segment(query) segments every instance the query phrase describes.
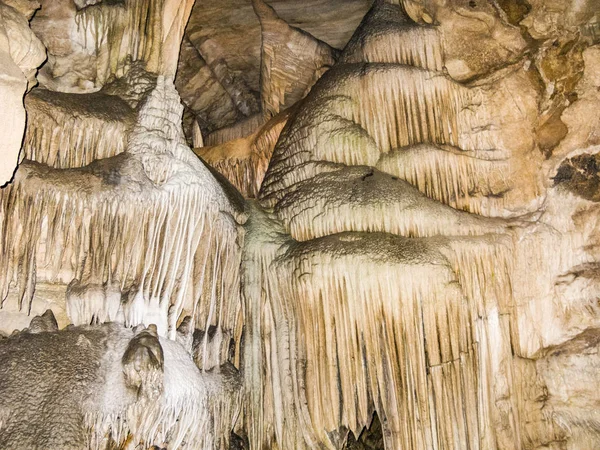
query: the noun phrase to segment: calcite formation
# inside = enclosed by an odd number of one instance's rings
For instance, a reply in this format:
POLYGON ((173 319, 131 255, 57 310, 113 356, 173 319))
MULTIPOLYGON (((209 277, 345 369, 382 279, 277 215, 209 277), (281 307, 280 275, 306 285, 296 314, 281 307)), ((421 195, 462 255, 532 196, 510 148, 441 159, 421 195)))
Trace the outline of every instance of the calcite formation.
POLYGON ((117 325, 70 327, 59 332, 54 321, 54 329, 48 327, 42 331, 26 330, 16 334, 2 343, 0 350, 4 363, 1 375, 4 394, 0 406, 3 430, 0 439, 3 448, 58 448, 69 449, 98 448, 123 448, 131 442, 140 443, 150 442, 180 449, 183 443, 190 448, 227 449, 232 418, 240 407, 240 384, 232 370, 224 368, 221 374, 199 371, 182 346, 171 340, 158 338, 155 327, 130 329, 117 325))
POLYGON ((0 186, 6 185, 12 178, 19 159, 26 120, 26 114, 23 102, 24 94, 36 84, 36 75, 37 69, 46 58, 45 49, 42 43, 30 29, 28 21, 39 6, 36 2, 27 0, 0 1, 0 92, 3 107, 0 116, 0 139, 2 146, 0 153, 2 164, 0 168, 0 186))
POLYGON ((266 1, 76 0, 44 1, 28 26, 37 5, 23 0, 0 0, 0 72, 4 120, 0 128, 8 182, 20 152, 22 160, 12 182, 0 191, 0 443, 2 449, 372 449, 591 450, 600 447, 599 393, 600 297, 600 158, 600 33, 598 1, 560 2, 549 0, 356 0, 266 1))

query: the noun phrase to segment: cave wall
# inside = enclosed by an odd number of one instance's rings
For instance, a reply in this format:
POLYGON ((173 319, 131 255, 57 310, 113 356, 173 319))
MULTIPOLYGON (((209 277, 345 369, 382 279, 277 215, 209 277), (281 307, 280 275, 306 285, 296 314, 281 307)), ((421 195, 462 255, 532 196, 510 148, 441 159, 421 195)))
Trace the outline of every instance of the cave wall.
POLYGON ((96 0, 24 1, 0 0, 1 124, 4 187, 0 192, 0 448, 212 449, 521 449, 592 450, 600 445, 598 405, 599 285, 598 281, 600 48, 599 1, 507 0, 244 1, 96 0))

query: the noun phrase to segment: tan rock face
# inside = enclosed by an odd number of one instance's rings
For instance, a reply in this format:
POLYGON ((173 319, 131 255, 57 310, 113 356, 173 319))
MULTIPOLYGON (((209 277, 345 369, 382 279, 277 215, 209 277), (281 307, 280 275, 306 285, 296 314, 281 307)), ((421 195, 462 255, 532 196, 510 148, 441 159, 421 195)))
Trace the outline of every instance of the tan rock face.
POLYGON ((193 0, 179 1, 147 1, 128 0, 121 2, 85 2, 78 4, 70 0, 44 1, 40 12, 32 22, 33 29, 45 41, 49 54, 48 61, 40 75, 40 81, 49 89, 70 92, 87 92, 99 89, 111 79, 122 77, 129 69, 131 63, 141 62, 146 70, 171 77, 175 75, 181 39, 193 4, 193 0))
MULTIPOLYGON (((45 3, 32 23, 50 54, 38 87, 24 99, 29 119, 23 142, 23 161, 13 183, 0 192, 0 332, 13 335, 0 341, 0 448, 41 448, 298 449, 364 450, 369 449, 593 450, 600 447, 600 423, 597 418, 600 327, 600 46, 597 2, 540 0, 398 0, 220 1, 62 0, 45 3)), ((27 25, 33 3, 5 0, 0 11, 20 26, 13 29, 0 22, 0 59, 23 94, 37 64, 28 59, 36 48, 27 25)), ((23 120, 17 94, 8 117, 23 120)))
POLYGON ((29 28, 28 20, 38 6, 35 2, 21 1, 11 1, 9 2, 0 2, 0 96, 2 100, 2 113, 0 113, 0 141, 2 145, 0 152, 0 186, 4 185, 10 181, 17 166, 25 127, 26 114, 23 103, 24 94, 35 85, 37 68, 41 65, 45 58, 45 48, 29 28))
MULTIPOLYGON (((199 54, 202 62, 210 68, 210 75, 197 76, 197 72, 184 73, 181 69, 192 64, 199 64, 189 57, 180 57, 180 71, 178 75, 178 86, 186 86, 186 94, 182 96, 185 103, 200 121, 203 133, 209 134, 215 130, 228 126, 238 120, 259 113, 261 106, 261 90, 269 87, 268 83, 260 84, 261 64, 261 24, 250 3, 243 0, 213 1, 196 2, 186 30, 186 37, 199 54), (228 111, 221 117, 215 112, 226 107, 228 111), (232 99, 223 101, 223 91, 232 99), (208 106, 200 107, 199 101, 208 106)), ((312 0, 308 2, 286 1, 267 1, 286 26, 297 27, 334 48, 341 49, 346 43, 370 5, 368 0, 346 0, 342 9, 330 1, 312 0)), ((289 48, 290 55, 304 51, 305 59, 319 59, 314 41, 307 46, 302 45, 289 48)), ((285 49, 287 36, 281 33, 270 34, 280 46, 278 51, 285 49)), ((184 46, 181 51, 189 52, 184 46)), ((288 77, 295 71, 290 71, 288 77)))

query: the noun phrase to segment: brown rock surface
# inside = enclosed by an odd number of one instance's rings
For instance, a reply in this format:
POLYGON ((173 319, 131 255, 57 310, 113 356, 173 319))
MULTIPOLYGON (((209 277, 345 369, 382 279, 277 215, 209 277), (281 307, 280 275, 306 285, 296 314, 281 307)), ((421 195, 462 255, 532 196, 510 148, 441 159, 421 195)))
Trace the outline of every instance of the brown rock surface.
MULTIPOLYGON (((599 391, 600 287, 600 46, 598 1, 518 0, 240 0, 181 2, 166 0, 47 0, 32 25, 50 52, 40 77, 43 83, 25 98, 29 120, 23 143, 24 160, 12 183, 0 192, 0 333, 0 387, 0 448, 49 448, 226 450, 230 449, 593 450, 600 447, 599 391)), ((0 0, 0 12, 21 25, 13 30, 0 21, 0 59, 19 82, 20 101, 35 70, 36 47, 27 24, 33 2, 0 0)), ((22 121, 22 106, 16 93, 0 114, 22 121)))

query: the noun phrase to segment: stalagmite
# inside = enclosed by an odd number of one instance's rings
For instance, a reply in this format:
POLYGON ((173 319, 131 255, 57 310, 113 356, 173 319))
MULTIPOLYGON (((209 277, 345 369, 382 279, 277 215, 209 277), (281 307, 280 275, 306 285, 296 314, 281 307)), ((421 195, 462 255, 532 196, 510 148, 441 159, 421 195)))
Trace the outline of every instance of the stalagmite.
POLYGON ((158 337, 152 328, 134 331, 115 325, 104 325, 100 327, 73 327, 67 330, 36 333, 23 332, 0 342, 0 352, 6 364, 0 374, 4 394, 1 403, 3 419, 0 441, 3 448, 53 448, 76 449, 121 446, 127 443, 164 446, 168 442, 169 448, 228 449, 229 428, 239 406, 239 390, 235 372, 229 369, 230 373, 221 379, 213 373, 202 373, 195 367, 191 358, 179 344, 158 337), (27 429, 35 425, 35 434, 27 429), (53 386, 53 391, 46 391, 46 386, 53 386), (21 400, 26 391, 27 401, 21 400))
POLYGON ((260 382, 276 413, 262 416, 254 446, 266 446, 272 438, 284 446, 342 448, 348 430, 356 436, 369 425, 375 410, 382 419, 385 448, 533 448, 561 435, 562 424, 532 413, 524 403, 540 409, 534 384, 523 378, 525 369, 536 357, 531 348, 532 329, 522 322, 528 300, 543 295, 564 268, 579 264, 586 254, 569 254, 571 248, 583 245, 587 238, 557 240, 550 223, 540 226, 528 215, 518 220, 492 219, 472 215, 509 216, 532 207, 530 195, 541 194, 535 183, 524 189, 518 174, 527 174, 531 164, 519 152, 530 153, 531 125, 505 114, 502 100, 507 85, 528 89, 515 70, 503 72, 505 79, 491 78, 467 87, 441 74, 443 51, 435 27, 414 24, 400 6, 376 2, 336 64, 319 82, 290 118, 276 146, 258 198, 284 226, 278 231, 273 224, 253 232, 257 241, 279 232, 279 244, 246 250, 246 264, 258 267, 252 272, 255 301, 274 312, 256 325, 261 335, 274 333, 285 341, 256 343, 252 354, 265 359, 266 375, 252 378, 251 390, 260 382), (526 266, 540 277, 536 283, 523 281, 526 266), (520 126, 522 144, 515 146, 511 134, 520 126), (551 257, 543 249, 546 244, 555 251, 551 257), (273 426, 274 436, 264 433, 273 426))

